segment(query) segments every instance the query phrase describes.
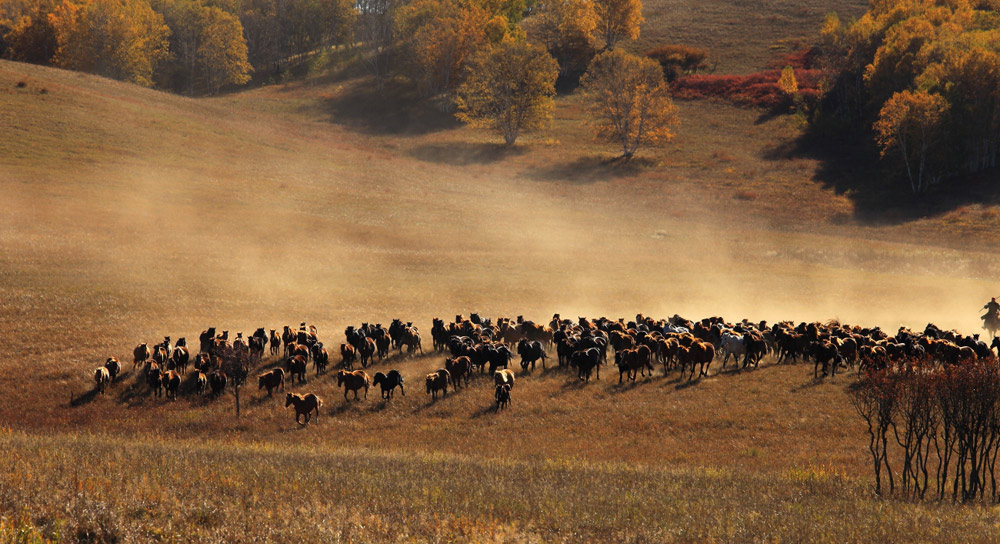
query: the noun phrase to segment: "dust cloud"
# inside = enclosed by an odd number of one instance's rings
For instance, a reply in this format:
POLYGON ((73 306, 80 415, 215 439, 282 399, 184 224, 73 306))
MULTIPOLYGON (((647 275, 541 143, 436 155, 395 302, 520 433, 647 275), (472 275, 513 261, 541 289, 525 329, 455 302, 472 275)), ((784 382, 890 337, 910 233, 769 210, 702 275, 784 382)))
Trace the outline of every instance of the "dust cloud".
POLYGON ((143 169, 82 173, 77 181, 12 193, 1 227, 8 268, 35 280, 20 288, 39 291, 62 283, 78 290, 98 290, 144 308, 142 330, 159 328, 157 321, 194 329, 221 321, 248 328, 262 321, 274 326, 304 320, 329 328, 369 320, 376 322, 402 317, 427 326, 431 317, 478 311, 487 315, 522 315, 545 321, 553 314, 622 317, 645 315, 805 321, 834 319, 866 325, 923 327, 927 322, 977 333, 979 308, 991 294, 991 286, 969 269, 989 257, 938 248, 870 241, 847 236, 734 227, 734 218, 698 208, 689 220, 653 204, 622 203, 613 186, 588 185, 586 200, 559 194, 542 185, 507 179, 481 179, 474 184, 464 183, 461 167, 421 175, 395 176, 391 164, 351 179, 329 174, 325 165, 304 161, 286 169, 284 178, 259 180, 252 171, 225 171, 207 176, 198 171, 143 169))

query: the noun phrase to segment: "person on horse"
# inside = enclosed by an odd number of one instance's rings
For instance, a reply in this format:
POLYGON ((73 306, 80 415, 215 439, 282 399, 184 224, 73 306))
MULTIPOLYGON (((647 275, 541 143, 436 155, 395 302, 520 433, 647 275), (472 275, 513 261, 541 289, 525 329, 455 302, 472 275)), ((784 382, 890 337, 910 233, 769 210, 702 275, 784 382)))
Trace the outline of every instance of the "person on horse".
POLYGON ((986 324, 986 321, 991 319, 995 321, 1000 319, 1000 302, 999 304, 994 296, 990 302, 985 305, 982 309, 987 310, 985 315, 981 316, 981 318, 984 322, 984 329, 986 324))

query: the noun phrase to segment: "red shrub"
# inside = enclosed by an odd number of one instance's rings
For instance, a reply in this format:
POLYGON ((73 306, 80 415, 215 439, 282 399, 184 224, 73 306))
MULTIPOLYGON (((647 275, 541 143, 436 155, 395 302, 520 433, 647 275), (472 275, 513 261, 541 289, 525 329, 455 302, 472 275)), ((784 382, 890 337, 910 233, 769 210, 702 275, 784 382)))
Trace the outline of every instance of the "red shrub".
MULTIPOLYGON (((723 98, 738 104, 761 107, 774 107, 788 99, 778 86, 777 82, 781 74, 781 70, 769 70, 742 76, 728 75, 692 75, 680 79, 672 86, 675 97, 684 99, 723 98)), ((796 69, 795 74, 800 94, 808 100, 815 100, 818 96, 818 86, 821 75, 821 70, 804 70, 796 69)))

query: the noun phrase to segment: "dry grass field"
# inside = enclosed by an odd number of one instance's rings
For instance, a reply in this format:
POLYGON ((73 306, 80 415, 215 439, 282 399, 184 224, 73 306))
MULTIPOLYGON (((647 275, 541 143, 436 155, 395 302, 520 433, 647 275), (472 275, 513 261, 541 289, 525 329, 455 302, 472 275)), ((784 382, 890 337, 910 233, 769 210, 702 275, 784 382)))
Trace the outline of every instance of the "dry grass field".
MULTIPOLYGON (((328 347, 340 345, 346 325, 403 318, 429 332, 431 318, 473 312, 548 321, 551 315, 633 317, 635 313, 799 321, 836 319, 891 329, 928 323, 974 332, 999 259, 990 246, 1000 228, 997 205, 956 202, 916 216, 896 211, 891 191, 864 194, 839 189, 852 169, 797 147, 800 121, 711 102, 682 102, 676 141, 623 166, 608 163, 613 150, 590 139, 582 97, 559 97, 554 126, 506 150, 491 135, 466 128, 400 94, 376 98, 355 71, 321 64, 304 79, 215 98, 189 99, 70 72, 0 61, 0 422, 0 541, 621 542, 706 541, 995 541, 1000 519, 997 509, 873 499, 863 427, 846 400, 850 374, 814 381, 811 365, 776 365, 769 359, 753 372, 712 367, 711 376, 688 384, 672 373, 621 385, 612 367, 586 386, 556 366, 517 378, 511 409, 495 414, 489 376, 433 402, 423 390, 423 376, 442 365, 442 355, 394 356, 372 370, 401 369, 407 396, 346 402, 331 373, 287 389, 324 398, 319 422, 299 428, 280 398, 246 387, 237 419, 231 394, 214 400, 184 393, 176 402, 150 397, 129 363, 132 346, 168 335, 193 340, 208 326, 245 332, 308 321, 328 347), (111 354, 129 360, 125 375, 103 396, 92 394, 92 370, 111 354)), ((832 2, 799 8, 793 2, 733 1, 648 8, 644 41, 712 42, 722 71, 753 71, 788 40, 809 34, 829 9, 858 14, 863 2, 832 2)))

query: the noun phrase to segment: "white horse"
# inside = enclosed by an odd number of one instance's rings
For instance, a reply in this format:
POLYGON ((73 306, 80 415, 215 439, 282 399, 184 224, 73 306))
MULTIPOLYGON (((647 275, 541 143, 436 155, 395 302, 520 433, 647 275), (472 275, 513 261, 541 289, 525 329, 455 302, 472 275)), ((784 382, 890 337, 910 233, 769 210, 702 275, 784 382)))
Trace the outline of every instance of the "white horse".
POLYGON ((743 336, 733 331, 724 331, 721 336, 721 350, 724 354, 723 369, 726 366, 729 356, 733 355, 737 365, 739 365, 740 357, 746 355, 746 350, 743 339, 743 336))

